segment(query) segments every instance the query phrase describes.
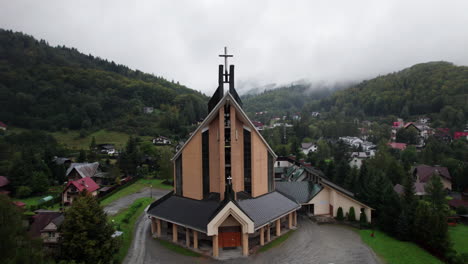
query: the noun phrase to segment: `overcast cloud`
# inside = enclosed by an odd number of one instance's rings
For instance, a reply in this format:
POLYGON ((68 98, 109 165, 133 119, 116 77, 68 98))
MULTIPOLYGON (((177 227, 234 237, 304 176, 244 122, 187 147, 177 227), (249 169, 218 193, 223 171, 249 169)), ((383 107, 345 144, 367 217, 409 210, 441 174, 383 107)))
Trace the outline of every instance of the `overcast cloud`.
POLYGON ((399 70, 417 63, 438 60, 450 61, 459 65, 468 65, 468 1, 293 1, 197 1, 193 0, 181 1, 74 1, 0 0, 0 27, 24 32, 38 38, 47 40, 51 45, 65 45, 137 69, 180 82, 191 88, 210 94, 215 90, 217 83, 217 67, 222 61, 218 56, 225 45, 235 57, 231 61, 236 67, 236 80, 243 88, 274 83, 288 83, 304 79, 312 81, 328 82, 360 80, 399 70))

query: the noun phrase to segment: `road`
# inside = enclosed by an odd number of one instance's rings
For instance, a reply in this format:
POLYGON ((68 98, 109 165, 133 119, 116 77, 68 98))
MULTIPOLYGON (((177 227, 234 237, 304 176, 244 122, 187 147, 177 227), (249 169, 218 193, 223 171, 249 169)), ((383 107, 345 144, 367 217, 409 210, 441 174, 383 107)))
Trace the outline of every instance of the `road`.
POLYGON ((120 210, 130 207, 133 202, 137 199, 144 197, 150 197, 151 194, 153 196, 151 197, 159 198, 171 191, 167 190, 157 189, 154 188, 150 189, 150 187, 145 187, 140 191, 121 198, 113 202, 106 206, 105 205, 104 211, 109 215, 113 215, 117 214, 120 210))
POLYGON ((332 264, 358 264, 380 264, 380 262, 371 249, 364 244, 361 240, 358 233, 347 227, 336 225, 318 225, 306 218, 300 218, 298 222, 298 229, 288 240, 276 247, 265 252, 244 258, 224 261, 216 261, 206 257, 200 258, 187 257, 173 252, 162 246, 150 236, 150 222, 148 218, 143 215, 136 224, 135 231, 135 236, 128 254, 124 261, 125 264, 142 263, 224 263, 228 264, 255 263, 263 264, 288 263, 293 264, 297 263, 332 264))

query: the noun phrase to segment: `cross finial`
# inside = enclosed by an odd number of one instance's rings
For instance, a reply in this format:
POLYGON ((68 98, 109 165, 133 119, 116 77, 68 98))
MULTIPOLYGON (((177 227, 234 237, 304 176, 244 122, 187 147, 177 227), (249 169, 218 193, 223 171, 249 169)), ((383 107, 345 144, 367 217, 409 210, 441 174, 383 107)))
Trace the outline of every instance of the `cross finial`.
POLYGON ((227 77, 228 71, 228 57, 233 57, 233 55, 228 55, 227 51, 227 47, 224 47, 224 54, 219 55, 219 57, 224 57, 225 63, 224 67, 225 69, 225 73, 227 77))

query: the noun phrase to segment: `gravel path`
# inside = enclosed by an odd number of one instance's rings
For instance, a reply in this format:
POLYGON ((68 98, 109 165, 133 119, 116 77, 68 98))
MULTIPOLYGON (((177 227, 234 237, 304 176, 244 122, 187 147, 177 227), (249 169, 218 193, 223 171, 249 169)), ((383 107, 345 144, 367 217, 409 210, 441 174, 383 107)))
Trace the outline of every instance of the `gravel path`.
POLYGON ((265 263, 269 264, 282 263, 289 263, 293 264, 298 263, 331 264, 358 264, 380 264, 380 262, 371 249, 366 246, 361 240, 358 233, 346 227, 335 225, 318 225, 306 218, 300 218, 298 222, 299 226, 297 231, 286 241, 280 245, 263 253, 256 254, 247 258, 242 258, 225 261, 216 261, 209 258, 197 258, 187 257, 173 252, 160 245, 158 242, 151 238, 150 229, 150 222, 148 218, 143 215, 136 224, 134 240, 127 256, 124 261, 125 264, 136 263, 222 263, 230 264, 253 263, 265 263))
POLYGON ((151 194, 153 198, 154 197, 159 198, 171 191, 165 190, 152 188, 151 193, 150 191, 150 187, 146 187, 136 193, 131 194, 127 196, 125 196, 113 202, 106 206, 105 206, 104 210, 109 216, 114 215, 118 213, 122 209, 130 207, 133 202, 137 199, 144 197, 150 197, 151 194))

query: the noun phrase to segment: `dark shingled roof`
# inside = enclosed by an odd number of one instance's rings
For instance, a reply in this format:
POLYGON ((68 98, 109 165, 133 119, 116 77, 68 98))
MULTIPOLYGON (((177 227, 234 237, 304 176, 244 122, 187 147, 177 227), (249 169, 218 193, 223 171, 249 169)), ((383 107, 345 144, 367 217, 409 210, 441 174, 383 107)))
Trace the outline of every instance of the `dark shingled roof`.
POLYGON ((422 182, 427 182, 429 181, 431 176, 435 174, 435 175, 439 175, 449 180, 451 180, 451 176, 447 168, 446 167, 434 166, 422 165, 416 166, 418 167, 413 168, 413 173, 416 173, 419 177, 419 181, 422 182))
POLYGON ((298 203, 303 204, 308 202, 317 194, 324 188, 318 184, 314 184, 313 182, 307 181, 301 181, 299 182, 276 182, 276 189, 280 192, 285 194, 295 199, 298 203))
POLYGON ((58 227, 63 221, 63 214, 60 212, 44 212, 37 214, 32 217, 33 221, 30 227, 29 232, 29 233, 32 237, 36 237, 40 236, 40 231, 45 227, 51 222, 54 222, 58 227))
POLYGON ((187 226, 200 231, 206 232, 207 225, 213 215, 217 210, 220 204, 220 201, 208 200, 195 200, 175 195, 172 192, 153 203, 149 208, 147 212, 149 214, 167 221, 177 223, 183 226, 187 226))
MULTIPOLYGON (((220 200, 195 200, 175 195, 171 192, 155 202, 147 209, 147 214, 154 216, 163 220, 175 223, 180 225, 189 227, 203 232, 207 232, 207 225, 216 214, 231 200, 218 201, 220 200)), ((262 226, 273 220, 294 210, 301 208, 299 204, 279 192, 274 191, 256 198, 246 199, 232 202, 242 210, 254 223, 255 228, 262 226)))
POLYGON ((294 201, 282 194, 276 191, 251 199, 241 200, 237 202, 242 210, 254 221, 255 228, 262 226, 275 219, 292 211, 299 209, 300 205, 294 201))

